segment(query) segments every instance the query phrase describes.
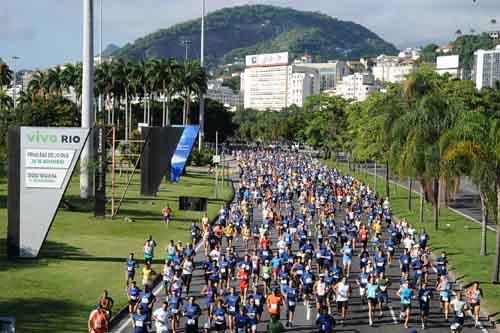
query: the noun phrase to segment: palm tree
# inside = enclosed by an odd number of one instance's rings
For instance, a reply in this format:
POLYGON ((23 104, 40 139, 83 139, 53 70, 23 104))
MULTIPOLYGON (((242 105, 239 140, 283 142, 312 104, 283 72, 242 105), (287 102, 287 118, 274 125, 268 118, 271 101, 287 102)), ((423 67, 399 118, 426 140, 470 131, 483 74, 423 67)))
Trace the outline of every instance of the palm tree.
POLYGON ((175 80, 179 65, 177 63, 172 57, 166 61, 162 60, 161 62, 159 75, 161 82, 161 86, 163 98, 163 107, 162 126, 170 126, 170 120, 169 109, 171 101, 172 96, 175 94, 176 90, 175 80))
MULTIPOLYGON (((101 95, 104 99, 104 107, 107 111, 107 118, 104 122, 111 125, 111 111, 109 107, 109 103, 111 102, 113 86, 112 75, 112 69, 110 63, 104 62, 96 66, 95 73, 95 90, 94 95, 97 96, 101 95)), ((104 118, 104 113, 100 116, 104 118)))
POLYGON ((456 35, 458 36, 462 35, 462 33, 461 29, 457 29, 455 32, 456 35))
POLYGON ((48 93, 51 94, 58 96, 62 96, 63 92, 65 88, 63 80, 62 70, 60 66, 57 66, 57 67, 49 69, 47 73, 47 79, 48 93))
POLYGON ((32 78, 29 84, 28 85, 28 91, 32 98, 33 99, 36 97, 40 97, 45 98, 49 93, 49 91, 48 76, 46 72, 39 70, 34 73, 32 78))
POLYGON ((82 64, 80 63, 75 64, 69 63, 64 66, 61 75, 61 79, 63 86, 66 91, 70 91, 72 88, 76 96, 77 106, 80 111, 82 88, 82 64))
POLYGON ((12 81, 13 79, 13 72, 9 67, 7 64, 0 62, 0 90, 3 90, 4 87, 8 87, 12 81))
POLYGON ((207 77, 205 72, 197 61, 186 61, 178 68, 176 79, 176 84, 184 101, 183 116, 183 125, 189 124, 191 97, 192 99, 193 94, 198 95, 205 93, 207 89, 207 77))
POLYGON ((8 109, 13 107, 13 99, 9 96, 7 95, 6 90, 2 89, 0 89, 0 109, 1 107, 5 107, 8 109))

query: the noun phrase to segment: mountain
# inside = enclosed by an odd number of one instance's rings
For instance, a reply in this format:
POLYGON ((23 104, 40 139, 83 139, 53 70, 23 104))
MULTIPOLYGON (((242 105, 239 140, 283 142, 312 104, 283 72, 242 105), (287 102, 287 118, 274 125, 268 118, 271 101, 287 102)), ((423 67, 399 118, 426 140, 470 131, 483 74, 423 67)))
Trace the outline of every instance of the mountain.
POLYGON ((108 44, 104 50, 102 52, 102 56, 105 57, 111 56, 113 53, 120 49, 120 47, 115 44, 111 44, 113 43, 109 44, 108 44))
MULTIPOLYGON (((306 12, 287 8, 264 5, 247 5, 227 8, 210 13, 206 19, 206 40, 205 55, 208 63, 230 62, 247 54, 289 51, 292 59, 308 53, 313 56, 313 61, 324 61, 332 59, 353 59, 376 56, 380 54, 396 54, 397 50, 395 46, 385 41, 367 28, 353 22, 344 21, 316 12, 306 12)), ((200 49, 200 31, 201 19, 197 19, 175 25, 167 29, 163 29, 136 40, 113 52, 113 56, 132 59, 142 59, 150 57, 172 57, 183 59, 185 55, 185 48, 181 41, 189 39, 192 43, 189 52, 190 57, 199 59, 200 49)))

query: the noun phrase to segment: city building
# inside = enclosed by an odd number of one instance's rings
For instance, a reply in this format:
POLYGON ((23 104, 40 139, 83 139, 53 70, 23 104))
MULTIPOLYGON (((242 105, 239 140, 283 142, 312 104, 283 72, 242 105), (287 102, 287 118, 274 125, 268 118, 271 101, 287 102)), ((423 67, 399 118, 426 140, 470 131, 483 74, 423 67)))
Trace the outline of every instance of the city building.
POLYGON ((404 81, 407 75, 411 74, 415 71, 417 67, 413 59, 408 59, 392 56, 381 55, 376 58, 375 62, 375 66, 372 67, 372 72, 375 79, 381 82, 400 83, 404 81))
POLYGON ((241 86, 244 96, 244 107, 259 110, 281 110, 292 105, 302 106, 306 98, 311 95, 319 93, 320 89, 320 79, 319 70, 306 67, 301 64, 296 64, 289 65, 287 52, 280 53, 251 55, 246 57, 246 67, 244 72, 241 76, 241 86))
POLYGON ((345 61, 331 61, 327 63, 297 63, 298 66, 306 68, 314 69, 318 71, 320 76, 320 91, 327 91, 334 90, 337 84, 341 81, 344 76, 349 74, 350 71, 345 61))
POLYGON ((500 30, 497 30, 493 31, 489 31, 487 32, 490 38, 494 40, 496 40, 500 38, 500 30))
POLYGON ((447 55, 445 56, 438 56, 436 59, 436 72, 441 75, 448 74, 455 78, 461 78, 461 71, 459 61, 459 55, 447 55))
POLYGON ((338 86, 336 90, 336 95, 342 97, 346 99, 357 101, 363 101, 372 93, 380 90, 380 86, 376 82, 373 74, 369 73, 355 73, 350 75, 345 76, 338 86))
POLYGON ((225 86, 222 86, 222 82, 218 80, 209 80, 207 84, 207 91, 204 97, 217 101, 227 107, 234 112, 238 108, 243 106, 243 96, 240 92, 236 93, 230 88, 225 86))
POLYGON ((485 87, 494 87, 496 82, 500 80, 500 45, 492 50, 477 50, 474 54, 474 66, 473 79, 476 84, 476 88, 479 90, 485 87))
POLYGON ((398 54, 398 58, 405 59, 417 60, 420 58, 421 54, 421 49, 419 48, 407 48, 403 50, 398 54))

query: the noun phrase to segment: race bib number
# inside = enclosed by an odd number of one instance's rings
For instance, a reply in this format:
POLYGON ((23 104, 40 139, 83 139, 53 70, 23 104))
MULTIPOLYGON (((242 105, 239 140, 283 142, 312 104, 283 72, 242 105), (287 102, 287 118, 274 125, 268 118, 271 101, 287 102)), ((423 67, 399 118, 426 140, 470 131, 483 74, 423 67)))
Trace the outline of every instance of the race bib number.
POLYGON ((142 320, 137 320, 135 324, 136 324, 136 327, 143 327, 144 323, 142 320))

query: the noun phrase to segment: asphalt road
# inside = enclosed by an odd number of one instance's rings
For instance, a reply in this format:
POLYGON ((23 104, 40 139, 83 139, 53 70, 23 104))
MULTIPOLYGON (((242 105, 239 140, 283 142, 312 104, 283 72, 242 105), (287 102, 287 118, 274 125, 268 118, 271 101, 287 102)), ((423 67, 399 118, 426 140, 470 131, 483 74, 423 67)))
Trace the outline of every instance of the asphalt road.
MULTIPOLYGON (((391 301, 382 318, 375 317, 373 327, 368 326, 367 305, 362 305, 359 296, 359 291, 354 282, 359 272, 359 260, 355 255, 350 281, 353 290, 352 296, 349 302, 349 309, 348 316, 344 326, 337 326, 334 332, 351 332, 355 333, 368 332, 380 333, 385 332, 397 333, 410 332, 399 321, 399 300, 396 295, 399 285, 399 252, 397 252, 392 264, 387 267, 386 272, 392 283, 389 289, 389 294, 391 301)), ((316 332, 314 323, 316 316, 315 308, 307 309, 302 303, 298 303, 295 316, 294 327, 286 328, 286 332, 316 332)), ((444 332, 450 332, 449 324, 444 322, 444 318, 440 311, 436 294, 431 304, 431 310, 427 328, 425 332, 433 333, 444 332)), ((204 314, 200 319, 200 329, 207 320, 206 311, 200 292, 204 285, 201 268, 196 270, 193 276, 192 290, 196 293, 197 301, 202 307, 204 314)), ((418 312, 418 304, 414 301, 412 311, 410 326, 416 328, 419 332, 423 332, 418 312)), ((131 321, 127 318, 117 324, 112 332, 129 333, 133 332, 131 321)), ((485 333, 489 330, 474 328, 472 319, 469 317, 462 332, 466 333, 479 332, 485 333)), ((265 332, 269 317, 266 310, 258 327, 258 332, 265 332)), ((159 307, 165 298, 165 291, 159 287, 156 291, 157 299, 155 308, 159 307)), ((200 267, 204 258, 204 252, 201 247, 195 259, 196 264, 200 267)), ((261 209, 254 209, 254 223, 258 223, 262 220, 261 209)), ((244 251, 240 238, 235 243, 237 253, 243 256, 244 251)), ((338 323, 340 318, 334 306, 332 312, 338 323)), ((284 326, 286 313, 283 306, 281 318, 284 326)), ((430 285, 435 284, 435 275, 431 274, 430 285)), ((275 246, 276 243, 276 234, 272 233, 272 239, 275 246)), ((237 287, 239 282, 235 279, 231 285, 237 287)), ((180 327, 185 326, 182 318, 180 327)), ((339 220, 344 217, 340 214, 337 219, 339 220)), ((180 328, 179 332, 184 330, 180 328)))
MULTIPOLYGON (((448 202, 448 207, 469 219, 477 223, 481 223, 482 218, 481 213, 481 206, 479 193, 476 186, 472 183, 468 177, 461 177, 460 182, 460 187, 454 199, 448 202)), ((377 174, 382 180, 385 176, 385 167, 381 164, 377 164, 377 174)), ((408 189, 409 187, 409 180, 397 180, 391 179, 391 182, 395 182, 399 185, 408 189)), ((365 168, 369 174, 374 175, 375 173, 374 163, 368 163, 365 168)), ((412 192, 420 194, 420 185, 414 181, 412 187, 412 192)), ((491 220, 487 226, 493 231, 495 231, 495 224, 491 220)), ((418 206, 418 203, 414 204, 418 206)))

